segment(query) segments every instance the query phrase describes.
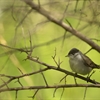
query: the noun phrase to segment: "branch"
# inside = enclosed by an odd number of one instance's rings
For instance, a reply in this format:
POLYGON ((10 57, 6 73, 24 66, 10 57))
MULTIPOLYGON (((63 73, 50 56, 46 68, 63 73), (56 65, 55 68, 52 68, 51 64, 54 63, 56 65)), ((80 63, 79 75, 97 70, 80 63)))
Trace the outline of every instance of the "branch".
POLYGON ((30 0, 21 0, 30 6, 31 8, 35 10, 39 13, 44 16, 49 20, 54 23, 58 25, 67 31, 79 38, 91 46, 91 47, 99 52, 100 52, 100 46, 95 43, 89 39, 85 36, 83 35, 79 32, 67 24, 63 22, 60 21, 62 20, 56 19, 56 17, 52 15, 49 15, 51 14, 47 11, 42 7, 41 7, 30 0))
POLYGON ((48 85, 44 86, 30 86, 20 87, 8 88, 4 88, 0 89, 0 92, 13 91, 26 90, 27 90, 31 89, 29 90, 34 89, 32 90, 36 89, 40 89, 38 90, 43 89, 53 89, 58 88, 56 89, 61 88, 69 88, 82 87, 86 87, 90 88, 90 87, 94 88, 92 87, 99 88, 100 88, 100 84, 68 84, 64 85, 59 85, 47 86, 48 85))
POLYGON ((80 75, 76 74, 73 73, 59 67, 57 67, 47 64, 43 62, 39 61, 39 59, 34 58, 30 56, 28 56, 27 59, 28 59, 42 65, 47 67, 49 69, 57 70, 57 71, 67 74, 65 75, 69 75, 75 77, 76 77, 83 80, 87 82, 87 81, 91 83, 98 84, 100 84, 100 83, 95 81, 96 80, 91 80, 90 78, 86 78, 80 75))
POLYGON ((4 77, 9 78, 9 80, 1 85, 0 84, 0 88, 1 88, 8 85, 9 83, 16 79, 18 79, 18 83, 23 87, 24 86, 20 83, 19 79, 24 77, 32 75, 43 72, 44 71, 48 70, 48 68, 43 68, 45 69, 41 69, 37 71, 25 74, 24 74, 17 76, 9 76, 11 75, 0 74, 0 77, 4 77))

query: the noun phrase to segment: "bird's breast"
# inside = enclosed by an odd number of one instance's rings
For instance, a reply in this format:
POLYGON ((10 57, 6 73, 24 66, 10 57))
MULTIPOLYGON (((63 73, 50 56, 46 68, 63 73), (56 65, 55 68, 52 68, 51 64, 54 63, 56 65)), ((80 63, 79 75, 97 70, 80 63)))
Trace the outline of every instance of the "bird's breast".
POLYGON ((75 55, 77 56, 73 57, 74 58, 69 60, 70 66, 72 70, 73 71, 80 74, 84 75, 89 74, 89 73, 92 69, 88 66, 86 66, 83 62, 83 57, 82 59, 81 55, 75 55))

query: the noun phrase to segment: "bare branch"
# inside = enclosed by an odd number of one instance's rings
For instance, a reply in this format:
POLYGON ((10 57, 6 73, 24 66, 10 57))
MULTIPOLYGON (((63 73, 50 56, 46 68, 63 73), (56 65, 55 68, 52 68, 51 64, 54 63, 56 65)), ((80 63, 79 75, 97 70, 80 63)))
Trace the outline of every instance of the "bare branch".
POLYGON ((32 41, 30 32, 29 31, 30 41, 30 54, 28 55, 32 55, 33 50, 32 45, 32 41))
POLYGON ((39 58, 38 60, 35 58, 28 56, 27 59, 31 60, 37 63, 47 67, 49 69, 57 70, 58 71, 64 73, 68 75, 70 75, 74 77, 76 77, 83 80, 87 82, 87 81, 91 83, 98 84, 100 82, 97 82, 94 80, 89 79, 84 77, 77 74, 75 74, 64 69, 53 66, 40 61, 39 62, 39 58))
MULTIPOLYGON (((13 50, 10 50, 1 54, 0 53, 0 57, 11 54, 17 51, 24 52, 27 54, 30 52, 31 52, 30 49, 30 47, 27 47, 27 51, 26 48, 16 48, 12 47, 2 44, 0 44, 0 46, 11 49, 13 50)), ((63 38, 64 37, 64 39, 71 37, 73 35, 66 35, 65 38, 63 35, 59 37, 46 42, 42 43, 32 46, 32 50, 36 48, 38 48, 44 46, 49 45, 55 42, 57 42, 63 38)))
POLYGON ((67 9, 68 9, 69 4, 70 0, 69 0, 67 5, 66 6, 66 7, 63 14, 61 21, 63 21, 64 17, 65 19, 67 9))
POLYGON ((58 88, 56 87, 53 93, 53 97, 55 97, 55 94, 58 88))
POLYGON ((92 88, 90 87, 95 88, 100 88, 100 84, 76 84, 78 85, 74 84, 68 84, 64 85, 60 85, 46 86, 28 86, 20 87, 8 88, 10 89, 6 88, 2 88, 1 87, 0 92, 13 91, 17 91, 21 90, 19 91, 24 90, 29 90, 29 89, 31 90, 34 89, 32 90, 36 89, 40 89, 38 90, 45 89, 53 89, 58 88, 56 89, 61 88, 70 88, 81 87, 85 87, 92 88))
POLYGON ((40 89, 37 89, 34 94, 33 96, 27 96, 30 98, 34 99, 39 90, 40 89))
POLYGON ((32 97, 34 99, 39 90, 38 88, 32 97))
POLYGON ((87 87, 85 87, 85 90, 83 100, 85 100, 87 89, 87 87))
POLYGON ((87 52, 83 53, 86 54, 92 50, 94 48, 90 48, 87 52))
POLYGON ((91 47, 99 52, 100 52, 100 46, 95 43, 89 39, 85 36, 83 35, 79 32, 65 23, 60 21, 59 19, 56 19, 56 17, 52 15, 48 14, 50 13, 41 7, 40 9, 39 5, 36 4, 30 0, 21 0, 30 6, 31 8, 35 10, 39 13, 44 16, 52 22, 53 22, 58 25, 60 26, 67 31, 68 31, 72 34, 79 38, 91 46, 91 47))
MULTIPOLYGON (((19 49, 21 48, 16 48, 5 45, 0 43, 0 46, 14 50, 16 50, 21 52, 25 52, 26 53, 31 51, 28 50, 24 50, 24 48, 19 49)), ((8 54, 10 53, 8 52, 7 52, 8 54)), ((11 50, 11 52, 12 52, 12 51, 11 50)))
POLYGON ((3 86, 7 86, 7 84, 8 84, 15 78, 10 78, 8 81, 1 85, 0 84, 0 88, 5 87, 3 86))
POLYGON ((61 67, 60 66, 56 60, 56 47, 55 50, 54 56, 52 56, 52 57, 54 61, 57 66, 57 67, 61 67))
POLYGON ((33 72, 29 73, 17 76, 11 76, 3 74, 0 74, 0 77, 5 77, 10 78, 8 81, 1 85, 0 84, 0 88, 1 88, 5 86, 11 82, 16 79, 18 79, 19 84, 23 87, 24 86, 20 83, 19 78, 21 78, 32 75, 40 73, 44 71, 48 70, 48 68, 46 68, 33 72))
POLYGON ((20 22, 17 24, 19 25, 17 25, 15 30, 17 30, 20 25, 24 22, 25 18, 27 18, 27 17, 32 11, 32 9, 30 9, 20 22))
POLYGON ((18 77, 18 83, 23 87, 22 83, 20 81, 18 77))
POLYGON ((46 85, 48 86, 47 80, 46 79, 42 71, 41 73, 42 75, 46 85))
POLYGON ((16 100, 17 100, 18 90, 16 90, 15 99, 16 100))
POLYGON ((21 73, 22 75, 23 73, 21 69, 17 67, 18 69, 21 73))
POLYGON ((65 88, 63 88, 60 98, 60 100, 61 100, 64 92, 65 88))
POLYGON ((1 79, 8 89, 9 89, 9 88, 6 82, 0 77, 0 79, 1 79))
POLYGON ((53 59, 58 68, 59 68, 62 62, 61 63, 59 58, 57 63, 56 58, 56 49, 55 47, 55 52, 54 56, 52 56, 53 59))
MULTIPOLYGON (((62 82, 64 78, 66 80, 66 77, 69 75, 66 75, 59 81, 62 82)), ((66 81, 64 82, 66 83, 66 81)))

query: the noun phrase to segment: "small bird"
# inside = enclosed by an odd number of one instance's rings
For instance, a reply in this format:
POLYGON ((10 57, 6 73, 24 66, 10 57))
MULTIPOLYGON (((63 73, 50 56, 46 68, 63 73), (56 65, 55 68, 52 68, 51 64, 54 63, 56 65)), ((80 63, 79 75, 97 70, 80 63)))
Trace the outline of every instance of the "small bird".
POLYGON ((69 57, 69 63, 72 70, 73 71, 76 73, 83 74, 81 75, 86 75, 90 73, 92 70, 93 69, 95 68, 98 69, 100 68, 100 65, 95 64, 91 59, 84 54, 79 50, 75 48, 74 48, 72 49, 71 49, 66 57, 69 57))

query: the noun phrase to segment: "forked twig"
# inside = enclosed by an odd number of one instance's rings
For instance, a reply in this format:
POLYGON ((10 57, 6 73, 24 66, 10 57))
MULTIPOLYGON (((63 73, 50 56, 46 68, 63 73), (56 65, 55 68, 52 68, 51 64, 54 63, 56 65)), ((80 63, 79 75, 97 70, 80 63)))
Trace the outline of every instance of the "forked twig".
POLYGON ((58 68, 60 68, 60 66, 62 62, 61 62, 59 58, 57 63, 56 58, 56 49, 55 47, 55 52, 54 56, 52 56, 53 59, 58 68))

